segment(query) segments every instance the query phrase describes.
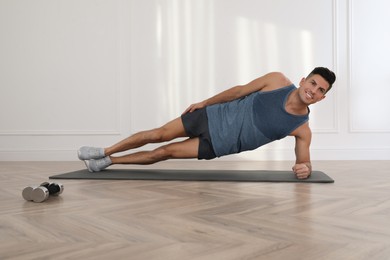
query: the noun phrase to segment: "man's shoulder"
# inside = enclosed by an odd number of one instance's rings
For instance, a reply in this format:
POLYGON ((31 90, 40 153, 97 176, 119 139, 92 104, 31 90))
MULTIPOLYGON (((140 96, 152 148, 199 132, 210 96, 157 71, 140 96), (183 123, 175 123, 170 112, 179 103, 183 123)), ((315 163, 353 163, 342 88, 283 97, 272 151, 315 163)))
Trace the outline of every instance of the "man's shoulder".
POLYGON ((269 91, 274 90, 288 86, 292 84, 292 83, 286 75, 281 72, 272 72, 267 74, 267 82, 266 86, 261 90, 264 91, 269 91))
POLYGON ((294 136, 300 138, 311 138, 312 133, 308 122, 306 122, 300 126, 294 130, 294 131, 290 133, 290 136, 294 136))

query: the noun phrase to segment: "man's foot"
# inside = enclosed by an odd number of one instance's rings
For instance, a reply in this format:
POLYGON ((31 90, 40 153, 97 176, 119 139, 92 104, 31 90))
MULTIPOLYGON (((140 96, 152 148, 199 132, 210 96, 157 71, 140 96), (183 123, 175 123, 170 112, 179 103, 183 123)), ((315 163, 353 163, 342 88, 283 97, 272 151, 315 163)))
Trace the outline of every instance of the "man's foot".
POLYGON ((98 148, 94 147, 82 146, 78 151, 78 158, 81 160, 87 160, 96 159, 100 159, 105 157, 104 150, 103 148, 98 148))
POLYGON ((89 172, 98 172, 106 168, 112 164, 112 162, 109 156, 106 156, 106 157, 96 160, 84 160, 84 162, 89 172))

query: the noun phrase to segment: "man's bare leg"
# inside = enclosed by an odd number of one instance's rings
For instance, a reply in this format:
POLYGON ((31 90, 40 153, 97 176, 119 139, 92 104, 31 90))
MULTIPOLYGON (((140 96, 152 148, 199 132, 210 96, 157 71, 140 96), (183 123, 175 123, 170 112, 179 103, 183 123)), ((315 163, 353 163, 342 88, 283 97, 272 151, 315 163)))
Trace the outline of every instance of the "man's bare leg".
POLYGON ((138 152, 118 157, 111 156, 107 156, 101 159, 95 160, 88 160, 84 161, 87 167, 90 172, 97 172, 102 170, 113 164, 152 164, 164 160, 177 158, 178 159, 193 158, 197 158, 198 156, 199 138, 190 138, 180 142, 167 144, 160 147, 152 151, 148 151, 138 152))
POLYGON ((172 143, 162 146, 152 151, 143 151, 118 157, 109 156, 113 164, 151 164, 169 159, 182 159, 197 158, 198 156, 199 138, 190 138, 180 142, 172 143))
POLYGON ((158 143, 172 140, 176 138, 183 137, 187 137, 181 118, 179 117, 169 122, 163 126, 155 129, 144 131, 139 132, 109 147, 104 149, 104 155, 109 156, 115 153, 121 152, 140 147, 150 143, 158 143))

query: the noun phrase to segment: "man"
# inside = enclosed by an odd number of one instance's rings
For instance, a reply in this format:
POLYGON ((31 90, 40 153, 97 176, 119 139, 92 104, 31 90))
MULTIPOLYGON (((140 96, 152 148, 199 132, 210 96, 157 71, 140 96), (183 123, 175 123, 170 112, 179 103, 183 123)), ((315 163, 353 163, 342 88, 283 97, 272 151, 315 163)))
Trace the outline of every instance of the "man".
POLYGON ((336 78, 335 74, 327 68, 316 67, 306 78, 302 78, 297 89, 282 73, 277 72, 269 73, 246 84, 233 87, 201 102, 189 106, 181 116, 158 128, 137 133, 107 148, 81 147, 78 153, 79 159, 84 161, 89 171, 94 172, 102 170, 113 164, 150 164, 169 159, 179 159, 189 158, 208 159, 255 149, 270 142, 284 138, 288 135, 294 136, 296 141, 295 146, 296 161, 292 169, 298 179, 304 179, 310 176, 312 169, 309 150, 312 134, 308 124, 309 106, 324 99, 326 94, 331 88, 336 78), (170 141, 180 137, 189 137, 186 140, 167 144, 151 151, 143 151, 117 157, 112 156, 113 154, 140 147, 146 144, 170 141))

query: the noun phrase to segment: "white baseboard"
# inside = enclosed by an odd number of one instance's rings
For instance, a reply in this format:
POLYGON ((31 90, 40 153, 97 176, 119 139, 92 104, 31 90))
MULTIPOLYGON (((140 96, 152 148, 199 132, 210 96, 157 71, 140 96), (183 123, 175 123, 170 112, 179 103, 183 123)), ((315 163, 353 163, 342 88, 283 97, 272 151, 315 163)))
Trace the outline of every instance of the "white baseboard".
MULTIPOLYGON (((343 148, 338 148, 336 149, 311 149, 311 158, 313 161, 324 160, 390 160, 390 148, 365 149, 343 148)), ((4 150, 0 150, 0 161, 78 161, 76 150, 14 150, 10 151, 4 150)), ((295 160, 295 156, 293 150, 289 149, 257 149, 259 150, 233 155, 231 155, 219 158, 218 160, 231 161, 236 161, 240 160, 247 161, 288 161, 295 160)))

